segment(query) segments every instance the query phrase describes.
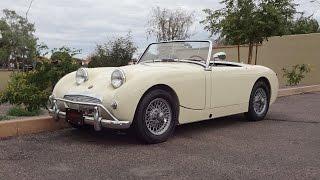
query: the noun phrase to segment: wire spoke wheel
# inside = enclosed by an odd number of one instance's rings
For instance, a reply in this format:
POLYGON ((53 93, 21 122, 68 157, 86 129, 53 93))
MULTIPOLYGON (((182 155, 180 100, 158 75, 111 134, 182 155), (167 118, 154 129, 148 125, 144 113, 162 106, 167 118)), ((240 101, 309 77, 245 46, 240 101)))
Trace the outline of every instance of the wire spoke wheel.
POLYGON ((161 135, 167 131, 169 127, 172 120, 172 114, 171 107, 167 100, 166 100, 162 98, 156 98, 150 102, 145 111, 145 121, 147 129, 153 134, 156 135, 161 135))
POLYGON ((253 104, 253 108, 256 114, 260 115, 264 113, 267 107, 268 100, 267 99, 267 95, 266 91, 262 88, 258 88, 255 93, 254 96, 253 104))

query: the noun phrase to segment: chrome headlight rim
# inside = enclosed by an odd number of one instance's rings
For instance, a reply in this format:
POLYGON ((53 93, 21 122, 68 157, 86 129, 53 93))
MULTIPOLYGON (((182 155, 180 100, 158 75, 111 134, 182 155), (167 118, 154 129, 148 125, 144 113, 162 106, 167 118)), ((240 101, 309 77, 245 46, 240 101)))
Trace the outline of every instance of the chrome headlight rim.
POLYGON ((87 81, 88 79, 88 73, 87 69, 82 67, 83 68, 79 68, 76 72, 76 84, 79 85, 87 81), (81 73, 83 74, 80 74, 81 73))
POLYGON ((115 89, 121 87, 126 81, 126 77, 125 72, 121 69, 118 68, 114 70, 111 75, 111 84, 115 89), (117 81, 121 83, 118 84, 115 84, 115 80, 119 80, 117 81), (116 74, 117 73, 119 74, 116 74))

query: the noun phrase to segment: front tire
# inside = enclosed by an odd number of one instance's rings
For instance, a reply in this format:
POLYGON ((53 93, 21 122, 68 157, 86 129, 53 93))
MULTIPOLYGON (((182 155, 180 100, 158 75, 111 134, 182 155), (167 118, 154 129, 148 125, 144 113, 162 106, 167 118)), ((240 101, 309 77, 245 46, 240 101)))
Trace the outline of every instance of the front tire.
POLYGON ((167 140, 174 132, 177 120, 178 114, 177 104, 174 100, 173 96, 168 92, 164 90, 160 89, 155 89, 146 94, 143 98, 139 104, 136 114, 134 122, 134 128, 137 135, 141 140, 145 142, 150 144, 163 142, 167 140))
POLYGON ((249 104, 249 108, 247 113, 245 113, 246 119, 248 119, 250 121, 259 121, 264 119, 267 113, 269 108, 270 98, 270 94, 269 89, 267 85, 264 81, 260 81, 256 82, 252 90, 250 97, 249 104))

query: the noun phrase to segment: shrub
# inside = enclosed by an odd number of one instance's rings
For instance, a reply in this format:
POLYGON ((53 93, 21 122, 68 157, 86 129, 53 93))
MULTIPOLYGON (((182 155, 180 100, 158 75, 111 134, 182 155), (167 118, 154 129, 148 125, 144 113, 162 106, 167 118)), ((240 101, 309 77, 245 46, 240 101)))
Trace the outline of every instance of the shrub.
POLYGON ((305 76, 305 75, 311 71, 310 65, 306 64, 298 64, 291 67, 293 68, 290 69, 283 68, 283 73, 284 71, 283 77, 285 77, 287 82, 287 85, 291 86, 296 85, 298 85, 302 80, 305 76))
POLYGON ((46 108, 46 104, 54 86, 60 78, 61 78, 66 74, 76 70, 79 66, 79 65, 72 56, 76 54, 77 50, 73 50, 63 47, 59 49, 55 49, 52 53, 54 56, 54 61, 46 61, 38 62, 35 70, 28 72, 21 72, 13 74, 10 81, 9 81, 8 85, 2 93, 0 93, 0 103, 8 102, 19 106, 22 105, 24 106, 26 110, 32 113, 38 111, 42 107, 46 108))
POLYGON ((24 105, 28 111, 33 111, 38 109, 43 105, 47 98, 49 92, 43 91, 37 87, 33 84, 29 83, 28 78, 30 77, 30 73, 26 73, 20 72, 22 73, 16 73, 12 75, 7 87, 6 88, 0 95, 0 97, 1 103, 8 102, 11 104, 20 105, 24 105))
POLYGON ((17 107, 12 107, 12 108, 8 110, 7 114, 8 116, 6 117, 11 116, 35 116, 40 114, 40 110, 36 110, 28 111, 25 109, 19 106, 15 106, 17 107))
POLYGON ((5 120, 9 120, 11 118, 9 117, 4 115, 0 115, 0 121, 5 120))

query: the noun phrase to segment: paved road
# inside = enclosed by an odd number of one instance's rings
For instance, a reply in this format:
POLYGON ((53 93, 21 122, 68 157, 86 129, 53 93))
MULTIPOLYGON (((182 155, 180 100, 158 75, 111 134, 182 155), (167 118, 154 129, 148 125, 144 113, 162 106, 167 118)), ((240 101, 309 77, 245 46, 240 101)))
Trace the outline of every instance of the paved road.
POLYGON ((13 138, 0 141, 0 179, 137 179, 158 179, 162 178, 179 179, 301 179, 320 179, 320 92, 281 98, 271 108, 266 120, 258 122, 248 122, 240 115, 181 126, 177 130, 174 136, 168 142, 154 145, 142 145, 129 135, 121 133, 105 131, 101 134, 90 131, 85 132, 72 129, 13 138))

